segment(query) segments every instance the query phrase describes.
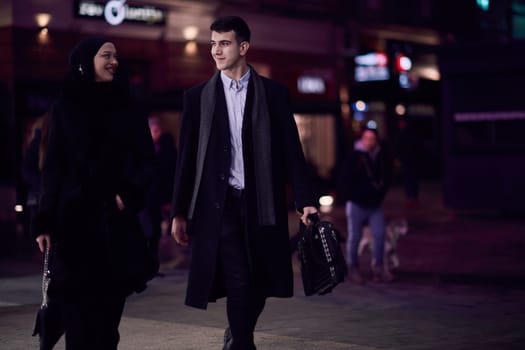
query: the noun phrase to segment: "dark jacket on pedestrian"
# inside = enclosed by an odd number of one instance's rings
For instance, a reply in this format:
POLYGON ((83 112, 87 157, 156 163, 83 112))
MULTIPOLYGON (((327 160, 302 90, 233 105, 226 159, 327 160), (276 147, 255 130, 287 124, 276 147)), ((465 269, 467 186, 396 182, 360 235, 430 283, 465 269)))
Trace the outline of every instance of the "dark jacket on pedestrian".
MULTIPOLYGON (((145 281, 151 278, 155 266, 148 265, 150 261, 146 255, 146 247, 137 214, 144 204, 145 190, 150 181, 153 155, 153 145, 145 116, 136 114, 136 110, 129 96, 127 80, 120 68, 111 83, 96 83, 91 79, 87 79, 73 69, 65 77, 63 92, 53 109, 47 150, 42 172, 41 195, 38 213, 34 221, 35 235, 50 234, 52 243, 52 250, 60 263, 55 265, 58 270, 54 277, 63 283, 66 293, 73 295, 84 295, 88 293, 103 293, 107 291, 127 294, 145 289, 145 281), (116 204, 116 195, 120 196, 125 206, 125 210, 119 210, 116 204)), ((88 69, 89 61, 83 69, 88 69)))
POLYGON ((22 161, 22 174, 24 181, 28 188, 27 201, 27 206, 32 207, 36 207, 38 201, 40 190, 40 181, 41 179, 39 165, 39 155, 40 143, 42 139, 42 129, 36 129, 32 139, 24 154, 22 161))
MULTIPOLYGON (((315 205, 312 187, 289 102, 288 90, 282 85, 260 76, 252 69, 248 86, 243 123, 243 140, 245 187, 247 201, 246 248, 249 266, 252 273, 254 285, 263 296, 289 297, 293 296, 293 276, 289 244, 288 223, 285 187, 290 184, 294 194, 296 209, 315 205), (253 127, 253 123, 261 122, 255 106, 261 103, 268 112, 267 120, 262 121, 262 127, 253 127), (260 180, 269 185, 270 191, 261 194, 260 180), (264 91, 265 99, 255 95, 256 87, 264 91), (269 171, 268 178, 260 178, 260 171, 269 171), (265 146, 269 147, 267 154, 256 152, 265 146), (267 132, 257 133, 267 127, 267 132), (267 161, 266 166, 260 167, 267 161)), ((192 258, 186 298, 187 305, 205 309, 209 301, 225 296, 225 289, 217 275, 218 245, 222 216, 228 185, 231 155, 230 134, 227 109, 222 82, 218 71, 209 82, 188 90, 184 97, 184 111, 172 206, 172 217, 180 215, 188 219, 188 231, 192 247, 192 258), (207 90, 212 90, 215 97, 209 101, 207 90), (202 138, 203 132, 209 132, 208 137, 202 138)))
POLYGON ((376 208, 381 205, 388 190, 392 182, 393 168, 392 160, 383 146, 378 146, 373 152, 367 152, 358 140, 355 145, 354 149, 343 163, 339 176, 338 182, 339 192, 344 201, 351 201, 366 208, 376 208))
POLYGON ((177 159, 177 151, 175 147, 173 137, 168 133, 164 133, 160 138, 158 144, 156 144, 154 176, 154 180, 148 190, 146 200, 146 207, 156 210, 165 204, 170 204, 173 191, 173 181, 177 159))

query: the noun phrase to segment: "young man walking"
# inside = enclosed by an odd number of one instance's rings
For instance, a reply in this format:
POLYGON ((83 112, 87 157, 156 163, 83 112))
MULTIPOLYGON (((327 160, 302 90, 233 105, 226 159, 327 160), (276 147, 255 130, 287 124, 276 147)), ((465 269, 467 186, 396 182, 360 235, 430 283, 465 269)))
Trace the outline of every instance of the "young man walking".
POLYGON ((208 82, 190 89, 185 93, 183 119, 179 149, 180 155, 175 178, 172 205, 172 235, 178 244, 187 245, 191 243, 192 255, 186 298, 186 305, 205 309, 210 301, 226 296, 229 327, 225 331, 224 349, 254 350, 253 333, 257 320, 263 309, 267 297, 291 297, 293 293, 293 278, 287 220, 286 185, 290 184, 294 194, 295 203, 304 223, 308 223, 307 215, 316 213, 314 194, 289 102, 287 89, 280 84, 260 76, 245 60, 250 46, 250 29, 242 18, 232 16, 217 19, 211 26, 211 54, 218 70, 208 82))

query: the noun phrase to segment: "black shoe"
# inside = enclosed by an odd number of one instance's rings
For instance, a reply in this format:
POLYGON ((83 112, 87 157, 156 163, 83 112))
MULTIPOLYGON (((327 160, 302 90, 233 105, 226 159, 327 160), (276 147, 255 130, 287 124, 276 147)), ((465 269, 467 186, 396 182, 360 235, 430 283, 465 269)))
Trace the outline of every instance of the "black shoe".
POLYGON ((223 350, 228 350, 231 348, 233 341, 233 340, 230 328, 228 326, 225 330, 224 335, 224 341, 223 350))

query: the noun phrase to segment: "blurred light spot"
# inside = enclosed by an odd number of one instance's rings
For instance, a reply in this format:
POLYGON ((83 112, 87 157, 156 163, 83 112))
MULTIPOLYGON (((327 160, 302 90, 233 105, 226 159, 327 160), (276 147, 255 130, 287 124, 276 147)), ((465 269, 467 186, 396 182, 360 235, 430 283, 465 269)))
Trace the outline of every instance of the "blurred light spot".
POLYGON ((484 11, 488 11, 488 10, 490 6, 490 0, 477 0, 477 4, 480 9, 484 11))
POLYGON ((402 104, 397 104, 395 108, 395 112, 400 116, 405 115, 406 113, 406 107, 402 104))
POLYGON ((333 196, 329 195, 324 195, 319 198, 319 204, 323 206, 329 206, 333 205, 334 201, 334 200, 333 196))
POLYGON ((19 205, 15 205, 15 212, 23 212, 24 208, 23 205, 17 204, 19 205))
POLYGON ((199 28, 195 26, 188 26, 183 29, 183 36, 185 40, 190 41, 191 41, 196 39, 199 32, 199 28))
POLYGON ((197 54, 198 50, 197 43, 194 41, 191 41, 187 42, 184 48, 184 53, 189 56, 194 56, 197 54))
POLYGON ((400 71, 409 71, 412 67, 412 62, 410 58, 404 55, 399 55, 397 58, 397 63, 396 61, 397 69, 400 71))
POLYGON ((347 87, 346 86, 342 86, 340 89, 339 94, 340 100, 344 103, 348 103, 349 99, 349 92, 347 87))
POLYGON ((38 34, 37 39, 40 44, 47 44, 49 41, 49 32, 47 27, 43 27, 45 28, 41 28, 38 34))
POLYGON ((350 113, 350 107, 347 103, 343 103, 341 106, 341 111, 344 116, 348 116, 350 113))
POLYGON ((314 76, 300 76, 297 81, 297 86, 298 92, 306 94, 324 94, 326 91, 326 86, 324 81, 322 78, 314 76))
POLYGON ((422 78, 436 81, 441 79, 440 78, 440 74, 439 70, 435 67, 423 67, 419 69, 418 70, 418 75, 422 78))
POLYGON ((354 110, 357 111, 362 112, 366 111, 368 107, 366 103, 364 101, 360 100, 359 100, 354 103, 354 110))
POLYGON ((377 129, 377 125, 376 121, 372 120, 371 120, 367 122, 367 127, 371 129, 377 129))
POLYGON ((410 82, 408 74, 405 71, 404 73, 400 73, 399 78, 399 83, 401 87, 406 88, 410 88, 410 82))
POLYGON ((40 28, 47 27, 51 19, 51 15, 48 13, 39 13, 35 15, 35 20, 37 24, 40 28))

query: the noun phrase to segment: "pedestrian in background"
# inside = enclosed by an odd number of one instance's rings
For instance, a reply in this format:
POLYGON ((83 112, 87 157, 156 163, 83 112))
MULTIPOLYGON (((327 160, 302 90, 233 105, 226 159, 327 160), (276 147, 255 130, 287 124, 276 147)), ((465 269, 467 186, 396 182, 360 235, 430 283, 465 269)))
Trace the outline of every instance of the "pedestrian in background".
POLYGON ((24 154, 22 161, 22 174, 24 181, 28 188, 26 205, 30 213, 30 221, 32 221, 38 210, 38 202, 40 195, 41 173, 43 163, 44 155, 46 148, 49 128, 49 124, 51 111, 47 111, 41 118, 41 125, 37 128, 34 129, 33 136, 24 154))
POLYGON ((159 245, 162 231, 161 226, 165 212, 168 217, 171 210, 171 197, 173 190, 173 180, 177 158, 177 152, 175 147, 173 138, 170 134, 163 131, 160 124, 160 120, 156 117, 151 117, 148 122, 150 131, 154 146, 154 162, 153 180, 147 190, 145 208, 140 212, 140 217, 144 232, 152 255, 158 258, 159 252, 159 245))
POLYGON ((384 147, 380 145, 378 131, 367 127, 363 131, 360 139, 355 143, 354 148, 343 164, 339 180, 339 185, 341 194, 346 203, 346 212, 348 236, 347 243, 347 255, 350 266, 349 273, 350 280, 355 283, 362 284, 364 280, 359 268, 358 248, 360 243, 365 225, 369 225, 373 238, 373 280, 387 282, 391 281, 393 277, 389 271, 383 267, 384 257, 386 226, 382 204, 392 181, 393 166, 391 158, 387 153, 384 147))
POLYGON ((211 53, 218 70, 209 81, 187 91, 184 97, 183 119, 172 205, 172 234, 177 243, 187 245, 191 242, 192 254, 186 298, 186 305, 204 309, 210 301, 226 296, 228 324, 224 339, 224 349, 255 350, 253 335, 257 320, 263 309, 267 297, 293 297, 293 276, 288 229, 288 212, 286 202, 286 183, 291 184, 296 204, 304 223, 308 222, 307 216, 316 212, 314 194, 290 105, 288 91, 284 86, 260 76, 245 60, 250 46, 250 29, 243 19, 232 16, 217 19, 211 26, 211 53))
POLYGON ((62 93, 53 109, 47 148, 43 164, 39 208, 34 221, 34 230, 40 249, 49 248, 52 256, 51 281, 48 291, 49 297, 62 303, 66 343, 66 349, 117 349, 119 338, 118 329, 126 298, 134 291, 139 292, 145 289, 147 280, 156 274, 157 267, 149 256, 138 218, 138 212, 144 204, 144 194, 151 177, 153 146, 145 117, 137 115, 129 94, 128 82, 123 71, 119 69, 115 44, 104 38, 92 37, 80 42, 72 51, 62 93))

